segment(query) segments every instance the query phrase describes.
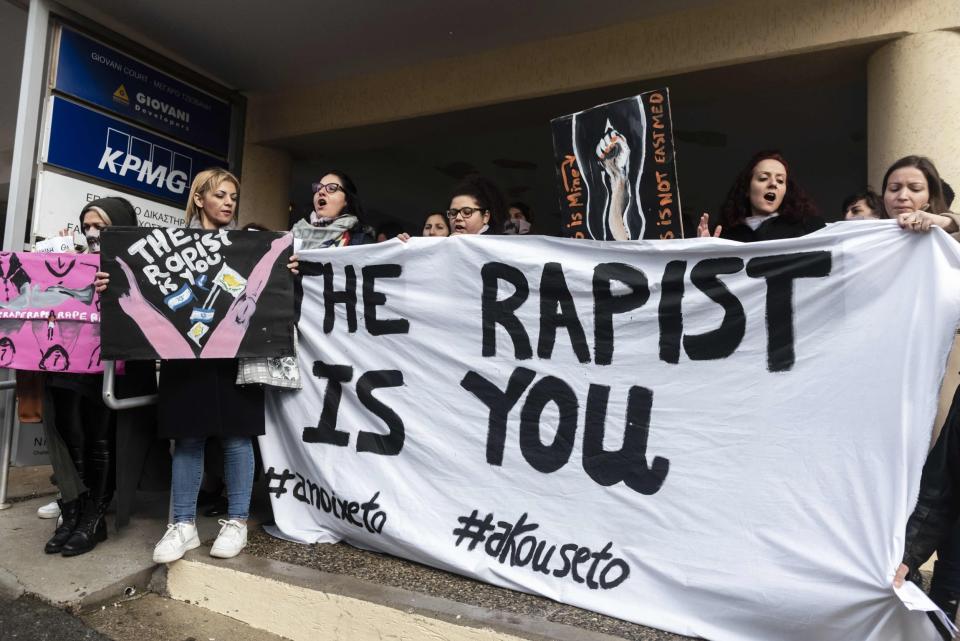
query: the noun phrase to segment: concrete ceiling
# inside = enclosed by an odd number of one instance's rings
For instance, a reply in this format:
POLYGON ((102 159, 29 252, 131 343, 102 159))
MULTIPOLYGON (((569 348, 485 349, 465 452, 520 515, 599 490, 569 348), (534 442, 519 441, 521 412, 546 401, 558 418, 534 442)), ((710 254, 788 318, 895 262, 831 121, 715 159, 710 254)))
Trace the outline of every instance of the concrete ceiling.
POLYGON ((834 219, 842 198, 866 184, 866 63, 872 52, 883 43, 875 42, 841 49, 795 55, 667 77, 384 124, 306 135, 278 142, 296 158, 290 196, 298 214, 309 209, 309 183, 332 166, 348 172, 360 187, 369 218, 375 223, 394 218, 416 226, 427 209, 444 207, 448 189, 466 172, 477 171, 496 180, 511 198, 524 200, 537 211, 538 233, 556 233, 559 229, 551 118, 662 86, 670 87, 680 193, 688 222, 705 210, 716 214, 733 177, 756 149, 779 148, 787 155, 797 176, 828 218, 834 219))
POLYGON ((119 0, 61 0, 63 4, 116 29, 125 24, 124 36, 146 38, 161 52, 168 53, 240 91, 265 91, 315 85, 335 78, 362 74, 590 30, 710 4, 717 0, 407 0, 276 0, 267 3, 260 0, 166 0, 158 2, 119 0))
MULTIPOLYGON (((670 88, 675 111, 691 109, 709 111, 728 96, 743 96, 741 108, 723 113, 723 120, 744 123, 762 120, 757 112, 764 112, 766 97, 780 95, 803 96, 812 85, 820 89, 809 99, 796 103, 796 110, 803 111, 814 108, 829 116, 832 89, 865 81, 866 59, 882 43, 874 42, 840 49, 790 56, 611 86, 405 120, 401 127, 393 122, 354 128, 308 134, 275 142, 276 146, 288 150, 299 160, 316 160, 321 153, 328 158, 343 153, 391 148, 422 147, 425 139, 431 139, 439 146, 449 146, 449 139, 469 133, 480 135, 492 134, 504 128, 543 127, 548 136, 551 119, 663 86, 670 88)), ((674 114, 675 132, 700 138, 711 133, 690 130, 690 124, 678 120, 674 114)))

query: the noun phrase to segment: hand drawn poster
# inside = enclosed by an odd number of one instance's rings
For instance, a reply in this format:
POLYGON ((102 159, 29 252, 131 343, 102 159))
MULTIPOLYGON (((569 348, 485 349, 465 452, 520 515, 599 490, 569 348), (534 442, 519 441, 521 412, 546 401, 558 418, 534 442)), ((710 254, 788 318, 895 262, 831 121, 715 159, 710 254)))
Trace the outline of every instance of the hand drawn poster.
POLYGON ((562 236, 603 240, 667 239, 683 237, 683 232, 668 88, 663 88, 618 101, 601 105, 551 121, 559 186, 562 236))
POLYGON ((918 641, 936 636, 926 615, 905 609, 890 584, 903 553, 905 523, 915 504, 937 406, 937 393, 960 314, 960 246, 945 233, 907 234, 893 221, 841 223, 797 239, 750 243, 713 239, 611 243, 552 238, 469 235, 300 253, 303 295, 298 331, 299 393, 268 395, 261 453, 276 526, 285 538, 309 543, 341 541, 617 617, 710 641, 918 641), (437 265, 456 265, 456 277, 436 278, 437 265), (890 340, 924 327, 923 339, 890 340))
POLYGON ((293 352, 292 331, 294 316, 293 276, 285 266, 291 253, 291 234, 222 230, 109 228, 102 235, 103 268, 110 276, 110 283, 103 296, 104 322, 103 354, 107 359, 176 359, 290 356, 293 352))
POLYGON ((23 370, 82 373, 103 372, 100 357, 100 302, 93 285, 94 277, 99 268, 99 257, 94 255, 45 253, 41 254, 2 252, 0 256, 0 367, 23 370))

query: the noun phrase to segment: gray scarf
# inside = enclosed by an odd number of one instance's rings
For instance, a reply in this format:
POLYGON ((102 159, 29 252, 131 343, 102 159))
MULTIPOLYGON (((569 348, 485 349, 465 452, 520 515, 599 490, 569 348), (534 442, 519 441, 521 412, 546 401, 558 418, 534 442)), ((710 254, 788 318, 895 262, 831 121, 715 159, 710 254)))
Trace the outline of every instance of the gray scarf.
POLYGON ((294 238, 301 241, 299 249, 312 249, 325 248, 337 245, 345 233, 354 228, 358 222, 358 218, 350 214, 344 214, 334 219, 326 225, 314 225, 305 219, 301 219, 293 226, 292 231, 294 238))

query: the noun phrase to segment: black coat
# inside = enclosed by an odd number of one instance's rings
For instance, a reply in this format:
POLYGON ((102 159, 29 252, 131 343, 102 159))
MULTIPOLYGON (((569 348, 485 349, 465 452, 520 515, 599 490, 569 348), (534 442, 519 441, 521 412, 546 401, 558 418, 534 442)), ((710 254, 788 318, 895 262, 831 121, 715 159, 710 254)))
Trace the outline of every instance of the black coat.
POLYGON ((721 238, 743 242, 749 242, 795 238, 811 233, 824 227, 826 223, 823 219, 817 216, 809 216, 798 221, 793 221, 777 216, 764 221, 755 231, 745 224, 736 225, 731 228, 724 227, 721 233, 721 238))
POLYGON ((912 570, 918 569, 949 535, 960 514, 960 387, 958 387, 940 434, 924 465, 917 504, 907 523, 905 549, 903 561, 912 570))
POLYGON ((261 386, 239 386, 235 384, 238 365, 237 359, 171 360, 161 362, 159 386, 159 435, 164 438, 199 437, 250 437, 263 435, 265 430, 264 407, 264 393, 261 386))

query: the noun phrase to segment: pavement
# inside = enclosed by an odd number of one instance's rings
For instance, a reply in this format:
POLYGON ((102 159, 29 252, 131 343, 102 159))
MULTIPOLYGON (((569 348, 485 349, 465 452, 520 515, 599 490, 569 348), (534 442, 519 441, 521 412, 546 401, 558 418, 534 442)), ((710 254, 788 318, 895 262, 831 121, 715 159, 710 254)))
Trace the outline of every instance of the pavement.
POLYGON ((73 611, 114 599, 124 594, 145 589, 153 574, 155 567, 149 553, 164 529, 158 524, 166 510, 166 497, 158 497, 146 506, 147 510, 133 518, 129 527, 117 534, 111 527, 106 541, 100 544, 94 552, 69 558, 44 553, 43 546, 56 527, 56 519, 38 519, 36 509, 49 501, 49 496, 17 502, 10 508, 0 513, 0 539, 4 542, 0 549, 0 586, 5 586, 8 593, 17 591, 36 596, 54 606, 73 611))
MULTIPOLYGON (((225 561, 211 559, 204 547, 190 553, 182 563, 181 576, 186 572, 190 604, 164 598, 177 565, 157 568, 150 555, 167 522, 168 494, 138 494, 137 509, 129 525, 117 534, 108 512, 109 538, 91 553, 70 558, 44 554, 43 545, 55 527, 55 520, 38 519, 35 510, 55 496, 55 488, 49 485, 49 468, 12 468, 10 490, 13 506, 0 514, 0 639, 100 639, 106 637, 117 640, 184 639, 280 639, 237 621, 246 619, 235 603, 228 600, 217 615, 214 604, 219 594, 248 579, 253 586, 276 585, 280 596, 295 590, 318 600, 345 604, 333 611, 344 616, 359 616, 368 606, 414 618, 419 626, 463 625, 492 630, 502 638, 655 641, 683 641, 684 637, 615 619, 539 597, 497 587, 408 561, 343 545, 302 545, 271 538, 252 522, 249 548, 238 558, 225 561)), ((263 487, 255 488, 251 521, 271 518, 263 487)), ((219 528, 215 518, 199 518, 200 537, 208 546, 219 528)), ((248 621, 277 632, 283 631, 246 617, 248 621)), ((310 639, 350 638, 312 635, 310 639)))
MULTIPOLYGON (((44 554, 43 546, 56 527, 56 519, 38 519, 36 509, 56 497, 56 488, 49 484, 50 467, 39 468, 11 468, 9 486, 10 508, 0 512, 0 594, 31 594, 52 605, 76 612, 146 590, 157 567, 152 560, 152 548, 165 531, 168 511, 168 493, 138 493, 136 509, 129 525, 119 532, 113 527, 112 514, 108 512, 108 538, 90 553, 73 557, 44 554)), ((197 522, 201 540, 209 541, 216 537, 219 527, 216 518, 199 518, 197 522)))
POLYGON ((145 595, 98 608, 78 616, 30 596, 22 596, 16 600, 0 598, 0 639, 7 641, 169 641, 173 640, 246 641, 284 641, 284 638, 250 626, 202 607, 164 598, 154 594, 145 595))
POLYGON ((103 635, 66 611, 50 605, 32 596, 22 596, 16 600, 0 597, 0 639, 7 641, 109 641, 109 637, 103 635))
POLYGON ((82 622, 114 641, 178 641, 190 639, 197 641, 283 641, 284 638, 250 626, 229 617, 211 611, 205 608, 162 597, 155 594, 147 594, 139 598, 128 600, 81 615, 82 622))
MULTIPOLYGON (((56 488, 49 483, 50 466, 23 468, 11 468, 8 491, 9 509, 0 511, 0 625, 0 640, 23 641, 159 641, 179 640, 284 641, 280 637, 202 607, 165 598, 149 592, 157 567, 151 560, 152 546, 163 533, 167 510, 167 494, 141 494, 138 498, 138 509, 129 526, 119 534, 111 527, 107 540, 89 554, 68 558, 42 553, 43 545, 55 527, 56 519, 38 519, 36 509, 56 498, 56 488)), ((215 536, 218 526, 215 518, 200 519, 201 537, 208 541, 215 536)))

